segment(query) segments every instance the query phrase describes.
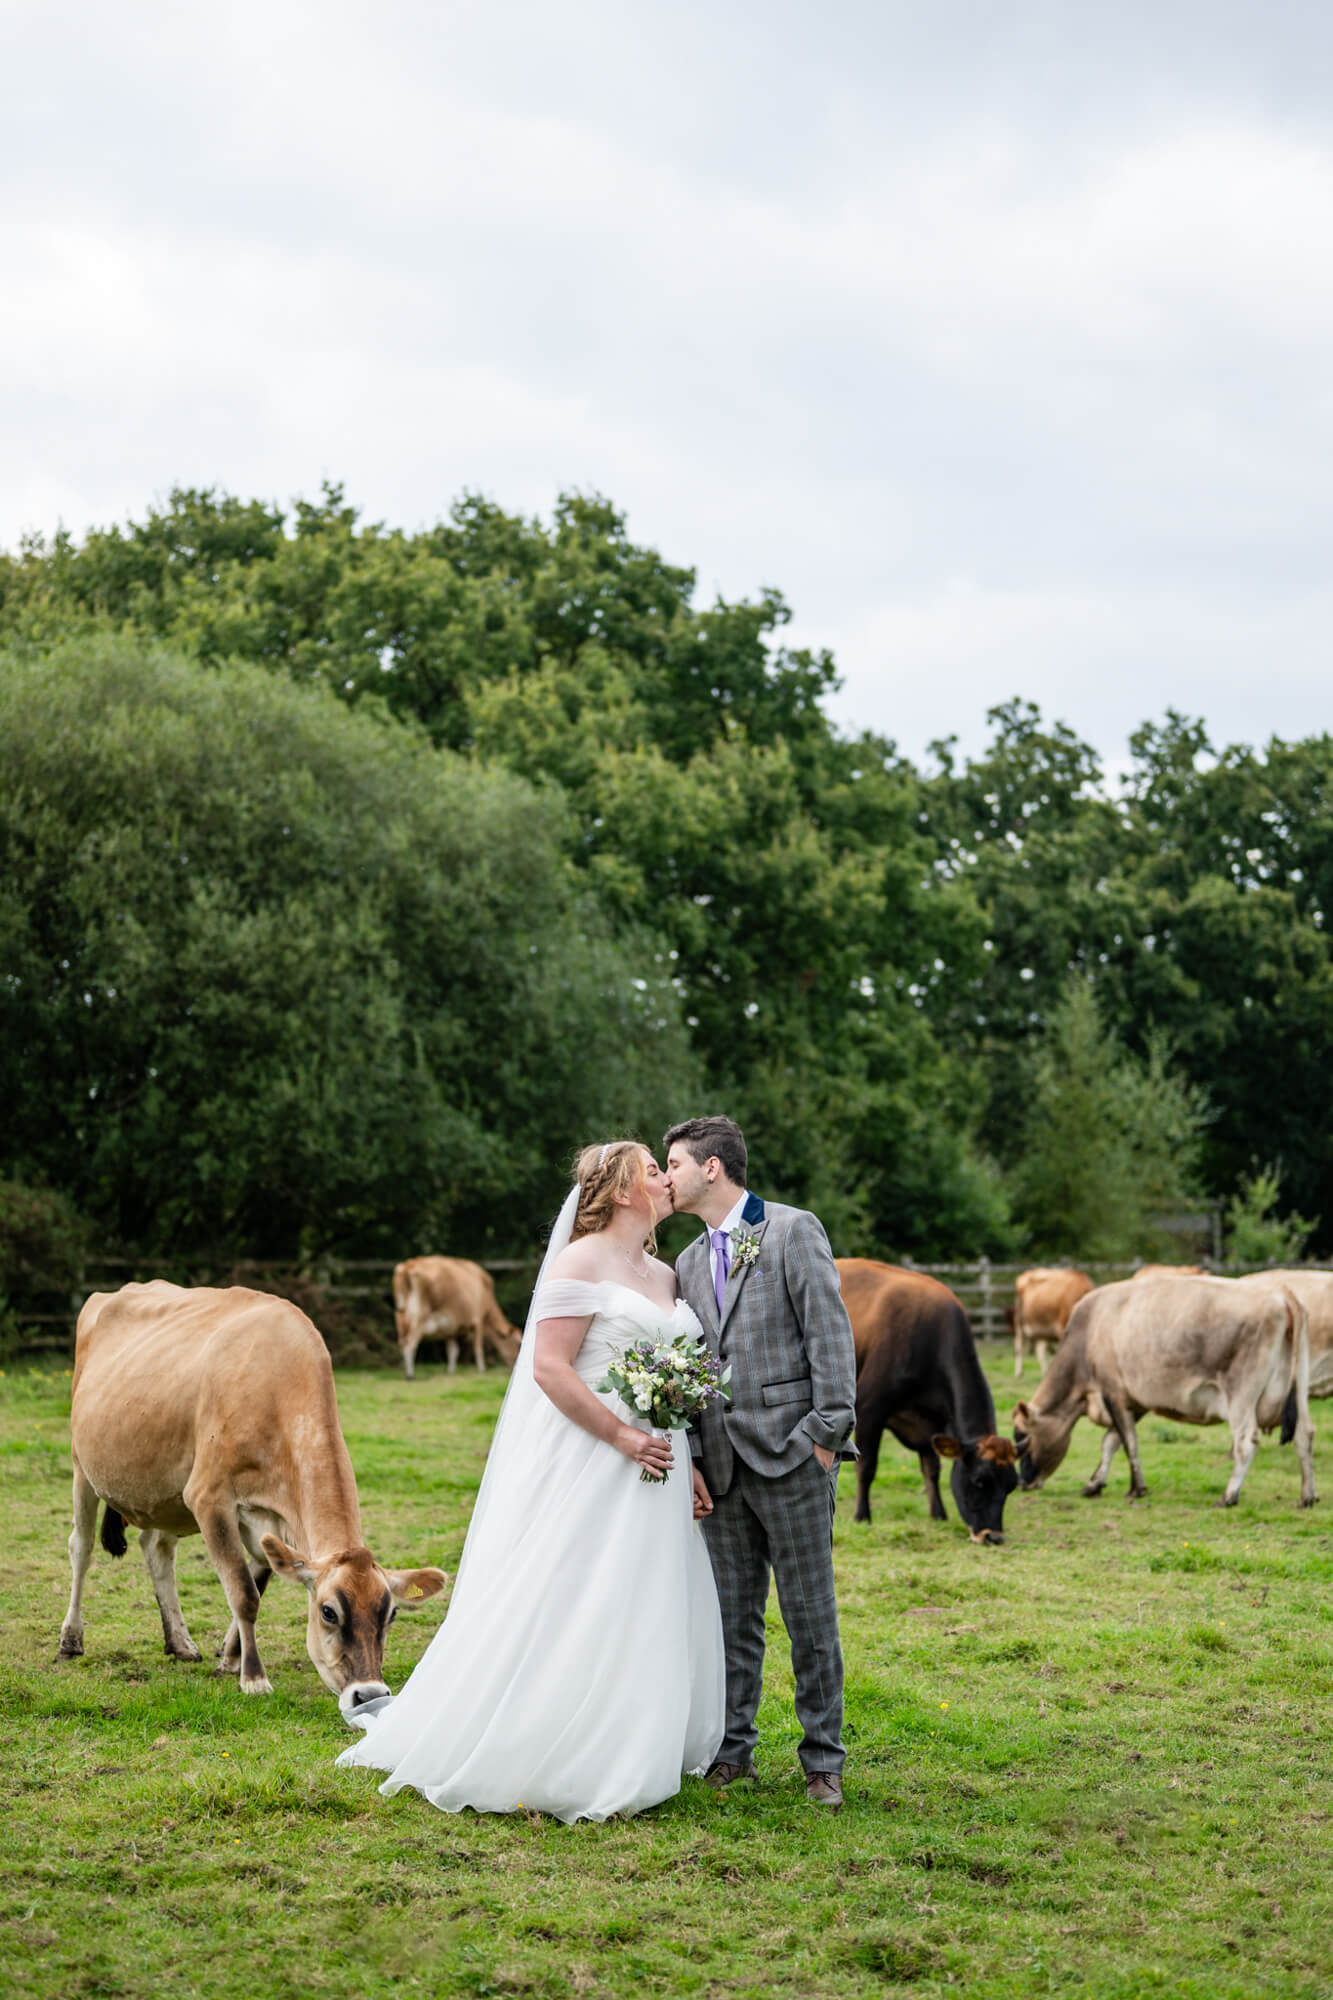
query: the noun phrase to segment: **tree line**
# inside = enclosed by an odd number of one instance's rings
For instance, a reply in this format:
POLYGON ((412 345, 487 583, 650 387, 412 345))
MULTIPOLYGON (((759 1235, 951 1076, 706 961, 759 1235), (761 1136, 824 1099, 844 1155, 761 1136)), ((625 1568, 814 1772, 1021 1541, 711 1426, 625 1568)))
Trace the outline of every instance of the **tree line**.
POLYGON ((989 747, 970 759, 944 739, 918 767, 886 737, 839 732, 827 713, 835 660, 785 643, 782 596, 699 606, 694 573, 635 543, 609 501, 570 493, 543 522, 465 495, 437 525, 412 533, 364 520, 333 486, 290 511, 212 491, 179 490, 140 522, 0 553, 0 1164, 27 1257, 41 1206, 126 1247, 231 1246, 259 1256, 528 1248, 580 1140, 629 1127, 650 1138, 690 1110, 726 1107, 746 1125, 757 1186, 821 1212, 840 1251, 911 1257, 1170 1254, 1163 1220, 1226 1200, 1275 1242, 1333 1222, 1333 1159, 1324 1076, 1333 1005, 1325 916, 1333 886, 1333 739, 1215 748, 1201 722, 1171 713, 1136 732, 1124 782, 1110 787, 1091 746, 1020 699, 992 710, 989 747))

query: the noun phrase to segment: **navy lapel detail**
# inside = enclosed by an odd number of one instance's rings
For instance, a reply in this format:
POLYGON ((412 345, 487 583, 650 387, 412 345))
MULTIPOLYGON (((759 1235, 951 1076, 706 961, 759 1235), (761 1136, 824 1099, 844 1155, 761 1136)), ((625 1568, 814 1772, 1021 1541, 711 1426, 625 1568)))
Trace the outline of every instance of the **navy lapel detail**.
POLYGON ((742 1221, 746 1224, 751 1226, 762 1222, 765 1217, 765 1205, 761 1198, 752 1192, 748 1194, 746 1203, 742 1212, 742 1221))

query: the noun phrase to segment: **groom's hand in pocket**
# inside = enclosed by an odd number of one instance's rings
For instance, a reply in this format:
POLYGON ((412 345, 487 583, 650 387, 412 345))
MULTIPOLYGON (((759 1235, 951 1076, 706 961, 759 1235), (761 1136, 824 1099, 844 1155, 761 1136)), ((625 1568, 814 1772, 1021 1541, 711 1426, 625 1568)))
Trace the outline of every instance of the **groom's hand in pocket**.
POLYGON ((702 1473, 697 1466, 693 1470, 693 1517, 697 1520, 709 1515, 713 1510, 713 1502, 702 1473))
POLYGON ((819 1463, 826 1472, 832 1469, 835 1457, 834 1453, 816 1445, 814 1449, 814 1454, 819 1463))

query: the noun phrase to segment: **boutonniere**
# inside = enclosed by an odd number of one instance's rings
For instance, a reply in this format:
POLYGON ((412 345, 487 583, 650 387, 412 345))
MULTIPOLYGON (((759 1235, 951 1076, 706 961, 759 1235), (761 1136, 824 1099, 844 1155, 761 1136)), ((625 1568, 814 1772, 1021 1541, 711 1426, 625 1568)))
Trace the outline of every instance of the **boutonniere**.
POLYGON ((761 1246, 758 1238, 753 1235, 736 1232, 732 1238, 732 1268, 743 1270, 754 1264, 758 1258, 761 1246))

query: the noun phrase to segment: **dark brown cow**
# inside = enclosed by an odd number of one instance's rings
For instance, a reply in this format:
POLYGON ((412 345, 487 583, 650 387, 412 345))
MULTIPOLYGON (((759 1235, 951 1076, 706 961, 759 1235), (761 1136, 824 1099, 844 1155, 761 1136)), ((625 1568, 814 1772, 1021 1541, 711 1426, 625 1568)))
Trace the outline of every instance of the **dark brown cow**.
POLYGON ((460 1339, 471 1338, 478 1370, 485 1369, 485 1349, 488 1343, 506 1364, 512 1366, 520 1346, 521 1332, 508 1322, 497 1303, 492 1279, 483 1267, 470 1260, 440 1256, 423 1256, 402 1262, 395 1268, 393 1284, 396 1332, 407 1378, 413 1378, 416 1351, 424 1338, 440 1338, 446 1342, 448 1373, 456 1372, 460 1339))
POLYGON ((858 1488, 855 1519, 870 1521, 869 1489, 876 1472, 880 1441, 886 1428, 920 1459, 932 1519, 947 1519, 939 1491, 940 1457, 951 1458, 951 1488, 961 1516, 974 1541, 1002 1543, 1004 1501, 1018 1483, 1013 1442, 996 1434, 993 1400, 978 1359, 970 1326, 960 1302, 948 1288, 925 1274, 866 1259, 840 1259, 837 1266, 855 1343, 857 1370, 856 1427, 858 1488))
POLYGON ((84 1653, 82 1602, 99 1501, 106 1502, 102 1544, 113 1556, 125 1553, 124 1523, 136 1526, 159 1607, 167 1653, 192 1662, 202 1657, 182 1618, 175 1577, 175 1546, 181 1536, 201 1533, 231 1606, 232 1622, 223 1643, 220 1670, 238 1672, 242 1693, 271 1692, 254 1638, 260 1598, 274 1570, 308 1590, 307 1649, 315 1668, 346 1709, 388 1693, 382 1678, 385 1637, 397 1604, 434 1597, 449 1580, 441 1569, 386 1570, 363 1544, 356 1483, 338 1419, 332 1371, 325 1343, 307 1316, 290 1302, 243 1288, 190 1290, 156 1280, 89 1297, 78 1318, 71 1412, 74 1524, 69 1545, 74 1584, 58 1650, 64 1659, 84 1653))

